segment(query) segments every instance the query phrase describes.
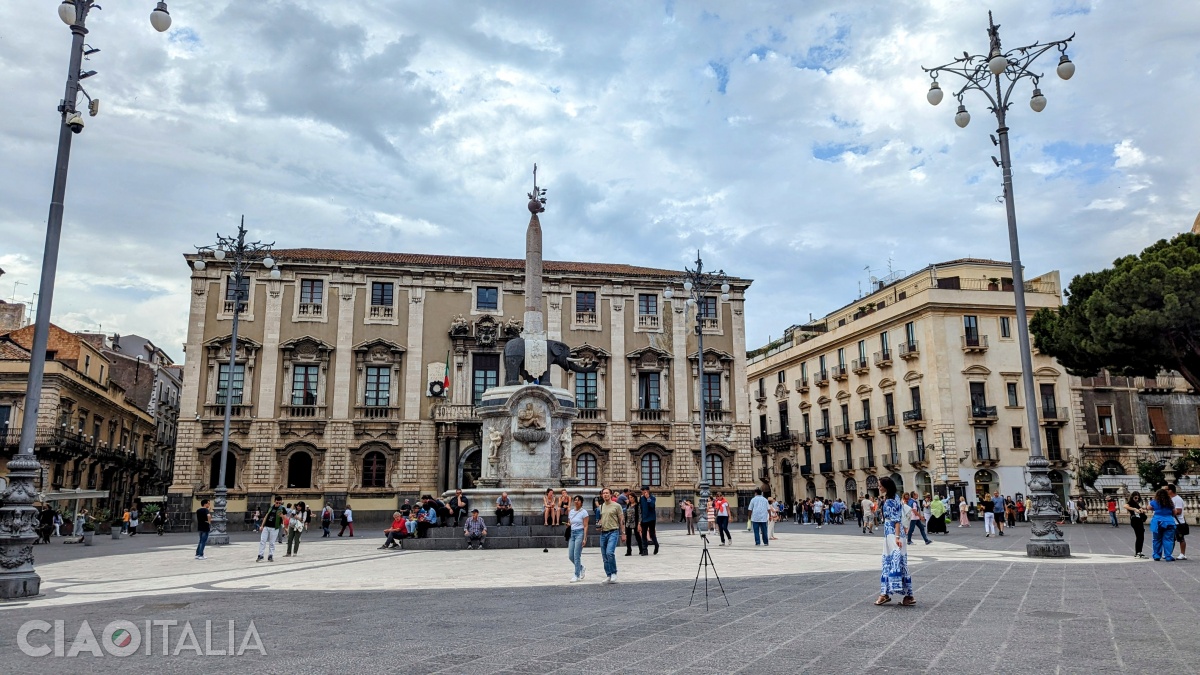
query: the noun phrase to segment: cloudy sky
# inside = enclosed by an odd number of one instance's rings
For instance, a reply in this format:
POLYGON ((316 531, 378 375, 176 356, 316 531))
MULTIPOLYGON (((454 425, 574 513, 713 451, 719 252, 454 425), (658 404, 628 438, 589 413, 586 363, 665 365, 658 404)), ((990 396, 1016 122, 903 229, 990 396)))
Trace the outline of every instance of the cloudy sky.
MULTIPOLYGON (((753 280, 746 313, 752 348, 794 323, 853 301, 868 277, 965 256, 1007 259, 1006 229, 986 103, 977 93, 965 101, 975 120, 964 131, 954 125, 951 97, 934 109, 924 100, 928 81, 920 69, 986 50, 987 9, 994 9, 1006 48, 1077 35, 1069 53, 1079 68, 1069 83, 1056 78, 1052 56, 1038 63, 1049 104, 1040 115, 1029 110, 1029 84, 1018 84, 1011 113, 1018 218, 1028 273, 1060 269, 1065 280, 1189 227, 1200 208, 1200 146, 1194 114, 1200 109, 1200 4, 1190 0, 1132 3, 1113 0, 821 2, 494 2, 169 0, 174 25, 166 35, 153 32, 147 19, 154 0, 119 0, 89 18, 92 77, 83 84, 103 105, 74 143, 53 320, 64 327, 144 334, 179 358, 186 331, 188 271, 180 255, 234 229, 241 213, 254 235, 283 247, 316 247, 521 257, 529 170, 537 161, 551 202, 543 220, 548 258, 683 267, 700 248, 707 264, 753 280)), ((28 300, 37 288, 70 35, 54 11, 59 0, 6 0, 0 11, 0 298, 28 300)))

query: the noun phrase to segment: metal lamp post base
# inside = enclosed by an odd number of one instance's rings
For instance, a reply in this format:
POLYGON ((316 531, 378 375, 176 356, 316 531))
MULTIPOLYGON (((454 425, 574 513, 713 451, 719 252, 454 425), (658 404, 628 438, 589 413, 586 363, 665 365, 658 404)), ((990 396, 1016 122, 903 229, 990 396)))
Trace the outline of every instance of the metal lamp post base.
POLYGON ((227 527, 227 489, 218 486, 215 493, 213 501, 213 511, 211 523, 211 530, 208 543, 219 546, 224 546, 230 543, 227 527))
POLYGON ((1028 483, 1030 491, 1031 509, 1030 523, 1031 529, 1031 538, 1026 547, 1028 557, 1059 558, 1071 556, 1070 547, 1057 523, 1062 518, 1062 507, 1053 491, 1051 481, 1048 473, 1049 463, 1043 456, 1038 455, 1030 458, 1027 464, 1029 475, 1028 483))

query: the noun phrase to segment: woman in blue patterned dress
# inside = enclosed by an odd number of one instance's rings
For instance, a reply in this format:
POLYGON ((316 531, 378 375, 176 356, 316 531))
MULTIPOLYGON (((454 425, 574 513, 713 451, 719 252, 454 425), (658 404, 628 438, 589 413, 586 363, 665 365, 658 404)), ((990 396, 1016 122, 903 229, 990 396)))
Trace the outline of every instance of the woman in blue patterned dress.
POLYGON ((885 492, 885 497, 881 511, 882 524, 884 529, 884 549, 882 559, 881 588, 880 595, 874 604, 883 605, 890 602, 893 594, 903 594, 902 606, 916 605, 913 595, 912 581, 908 571, 907 551, 904 547, 904 535, 902 525, 904 507, 898 498, 896 485, 890 478, 886 477, 880 480, 880 486, 885 492))

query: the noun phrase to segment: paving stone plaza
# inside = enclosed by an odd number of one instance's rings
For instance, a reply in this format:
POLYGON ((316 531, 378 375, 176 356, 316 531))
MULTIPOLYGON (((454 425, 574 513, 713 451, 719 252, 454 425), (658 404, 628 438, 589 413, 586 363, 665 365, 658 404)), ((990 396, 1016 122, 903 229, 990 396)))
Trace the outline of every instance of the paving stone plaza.
MULTIPOLYGON (((1197 563, 1136 561, 1131 556, 1132 532, 1099 525, 1066 527, 1074 558, 1032 561, 1023 554, 1028 528, 1019 525, 1008 537, 984 539, 981 528, 955 529, 926 547, 918 538, 910 556, 918 606, 873 607, 878 587, 880 539, 849 525, 822 528, 782 523, 770 548, 754 547, 751 533, 737 528, 733 547, 710 547, 729 605, 713 580, 705 612, 702 586, 688 607, 701 552, 699 539, 664 523, 660 555, 618 557, 620 583, 604 584, 599 551, 585 549, 586 579, 573 585, 565 549, 380 552, 380 535, 304 540, 300 556, 256 565, 257 542, 242 534, 229 547, 209 547, 207 561, 194 561, 192 535, 98 540, 92 548, 56 543, 38 550, 44 595, 32 600, 0 604, 0 637, 8 672, 194 672, 219 668, 230 672, 585 673, 1009 672, 1014 673, 1194 672, 1200 651, 1195 641, 1197 563), (101 641, 104 627, 117 620, 151 628, 152 637, 131 656, 68 655, 84 620, 101 641), (63 621, 63 656, 26 656, 15 642, 22 623, 63 621), (238 645, 252 620, 265 656, 252 646, 240 656, 197 655, 225 649, 230 620, 238 645), (180 631, 185 622, 195 630, 197 648, 180 631)), ((27 637, 29 644, 54 646, 54 629, 27 637)))

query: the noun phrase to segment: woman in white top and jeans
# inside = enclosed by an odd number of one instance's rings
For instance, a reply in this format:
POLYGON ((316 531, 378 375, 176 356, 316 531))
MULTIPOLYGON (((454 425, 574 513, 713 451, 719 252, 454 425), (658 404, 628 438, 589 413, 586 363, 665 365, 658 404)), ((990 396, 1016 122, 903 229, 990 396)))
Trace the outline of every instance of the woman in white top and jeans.
POLYGON ((576 495, 572 502, 572 506, 568 514, 568 519, 571 530, 571 535, 568 548, 569 558, 574 564, 574 574, 569 581, 573 582, 581 581, 584 577, 585 570, 582 564, 582 550, 586 542, 589 513, 584 507, 584 502, 582 496, 576 495))

